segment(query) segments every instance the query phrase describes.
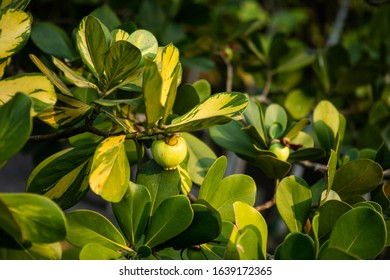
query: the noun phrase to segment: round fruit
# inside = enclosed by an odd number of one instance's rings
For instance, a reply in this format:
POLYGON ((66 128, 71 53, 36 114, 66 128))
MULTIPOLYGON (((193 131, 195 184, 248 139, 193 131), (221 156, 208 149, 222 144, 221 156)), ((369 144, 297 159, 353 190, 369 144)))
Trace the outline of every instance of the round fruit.
POLYGON ((162 140, 155 140, 152 145, 152 154, 155 161, 162 167, 166 170, 172 170, 176 168, 185 158, 187 154, 187 145, 184 139, 180 136, 174 135, 175 136, 168 137, 162 140))
POLYGON ((277 158, 283 161, 285 161, 288 159, 290 152, 289 148, 286 146, 285 146, 279 142, 275 142, 277 143, 272 143, 269 149, 269 150, 275 154, 277 158))

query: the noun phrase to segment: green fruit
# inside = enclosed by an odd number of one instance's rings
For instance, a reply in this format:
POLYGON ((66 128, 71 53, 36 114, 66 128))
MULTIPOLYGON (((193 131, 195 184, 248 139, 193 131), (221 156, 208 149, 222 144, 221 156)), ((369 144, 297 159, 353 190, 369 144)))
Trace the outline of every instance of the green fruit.
POLYGON ((180 136, 174 135, 176 136, 168 137, 164 140, 155 140, 152 145, 152 154, 155 161, 162 167, 166 170, 171 170, 176 169, 179 164, 186 158, 187 152, 187 145, 184 139, 180 136))
POLYGON ((272 143, 269 149, 271 152, 275 154, 277 158, 283 161, 285 161, 288 159, 290 152, 289 148, 286 146, 285 146, 279 142, 275 142, 277 143, 272 143))

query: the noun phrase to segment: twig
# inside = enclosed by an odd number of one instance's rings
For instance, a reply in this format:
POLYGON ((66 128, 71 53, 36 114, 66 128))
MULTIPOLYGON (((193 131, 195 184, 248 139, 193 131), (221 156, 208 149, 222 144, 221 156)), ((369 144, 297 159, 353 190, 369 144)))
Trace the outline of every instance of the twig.
POLYGON ((268 209, 269 209, 274 206, 276 202, 275 203, 275 198, 272 199, 266 202, 261 205, 255 207, 256 210, 260 212, 264 211, 268 209))
POLYGON ((299 164, 303 165, 305 167, 311 168, 315 170, 316 171, 320 171, 324 173, 326 173, 328 171, 328 167, 326 165, 318 163, 307 161, 300 161, 299 164))
POLYGON ((344 27, 344 24, 346 20, 348 14, 349 8, 349 0, 342 0, 341 5, 338 11, 333 27, 331 34, 330 34, 326 43, 326 48, 328 48, 332 46, 337 44, 339 42, 342 31, 344 27))

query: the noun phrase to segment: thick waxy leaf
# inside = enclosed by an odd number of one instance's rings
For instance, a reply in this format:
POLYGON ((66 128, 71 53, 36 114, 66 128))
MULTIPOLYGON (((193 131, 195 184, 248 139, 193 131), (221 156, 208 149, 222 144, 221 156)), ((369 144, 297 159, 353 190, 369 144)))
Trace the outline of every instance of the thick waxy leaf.
POLYGON ((224 173, 226 168, 226 158, 221 156, 213 165, 208 172, 201 186, 199 194, 199 199, 204 199, 209 203, 220 213, 223 220, 234 222, 234 216, 233 203, 237 201, 245 202, 250 205, 253 205, 255 201, 256 191, 256 185, 253 179, 249 176, 241 174, 234 174, 222 179, 224 173))
POLYGON ((27 96, 21 93, 17 93, 10 101, 0 107, 0 152, 0 168, 23 147, 31 133, 32 127, 32 123, 30 114, 32 103, 31 99, 27 96))
POLYGON ((210 205, 206 202, 202 200, 198 200, 195 204, 191 204, 194 214, 193 220, 188 228, 184 231, 175 237, 160 245, 159 247, 169 247, 171 246, 176 249, 181 249, 189 247, 195 245, 199 245, 210 241, 218 237, 221 231, 222 225, 221 217, 217 211, 210 205))
POLYGON ((264 154, 266 155, 260 155, 249 160, 252 162, 257 166, 261 168, 265 175, 269 178, 276 178, 281 179, 285 177, 288 173, 290 170, 292 166, 290 163, 277 159, 274 155, 270 155, 264 154))
POLYGON ((151 248, 152 248, 170 239, 184 231, 191 223, 193 219, 194 213, 191 207, 189 199, 185 196, 181 195, 177 195, 166 199, 160 204, 155 212, 152 216, 149 224, 145 234, 145 244, 151 248))
POLYGON ((40 243, 51 243, 64 240, 66 233, 66 226, 65 217, 61 209, 52 201, 48 198, 36 194, 18 193, 2 193, 0 196, 0 210, 1 208, 0 222, 1 228, 19 243, 22 244, 27 242, 40 243))
POLYGON ((130 181, 128 189, 123 198, 120 202, 112 204, 113 211, 117 221, 125 235, 131 244, 137 243, 140 239, 145 229, 150 214, 151 206, 151 200, 149 192, 146 187, 134 183, 130 181))
POLYGON ((89 105, 76 99, 69 96, 58 94, 57 97, 57 102, 55 106, 49 108, 38 115, 38 118, 42 121, 55 128, 63 128, 68 127, 75 124, 84 118, 91 108, 89 105))
POLYGON ((70 90, 58 76, 51 70, 40 60, 34 55, 30 53, 30 58, 33 62, 42 72, 64 95, 68 95, 70 96, 73 94, 70 90))
POLYGON ((251 227, 248 227, 241 231, 243 232, 238 236, 236 243, 236 248, 239 255, 240 260, 256 260, 265 259, 265 258, 262 251, 261 244, 259 237, 255 229, 251 227))
POLYGON ((118 41, 113 44, 108 50, 104 58, 104 68, 107 81, 106 80, 107 88, 120 82, 127 77, 130 73, 138 64, 141 58, 141 53, 137 47, 126 41, 118 41))
POLYGON ((196 90, 198 94, 200 101, 202 101, 206 99, 210 96, 211 92, 211 87, 210 83, 207 80, 201 79, 199 80, 198 80, 192 84, 196 90))
POLYGON ((267 253, 268 230, 266 221, 260 213, 256 209, 249 205, 245 203, 241 202, 235 202, 233 205, 234 208, 235 222, 239 230, 242 234, 246 229, 250 229, 256 234, 257 238, 255 239, 258 241, 251 245, 257 247, 256 245, 260 246, 261 249, 258 255, 257 259, 266 259, 267 253))
POLYGON ((53 63, 56 67, 62 71, 67 79, 68 79, 75 85, 82 88, 92 88, 96 90, 97 92, 101 92, 98 86, 93 83, 89 81, 80 74, 70 68, 64 63, 58 59, 54 57, 52 57, 53 63))
POLYGON ((2 61, 0 61, 0 79, 4 76, 5 72, 5 68, 11 63, 11 57, 9 57, 7 58, 2 61))
POLYGON ((281 137, 285 131, 287 127, 288 118, 287 117, 286 111, 280 105, 276 104, 272 104, 267 107, 267 108, 265 112, 265 118, 264 118, 266 130, 267 130, 269 135, 272 139, 281 137))
POLYGON ((306 182, 301 178, 292 175, 284 178, 279 184, 276 192, 275 197, 277 208, 282 218, 291 232, 295 232, 296 231, 301 232, 306 223, 306 221, 309 216, 310 209, 312 200, 312 196, 311 191, 306 182))
POLYGON ((68 232, 66 238, 72 244, 77 247, 83 247, 90 243, 96 243, 114 250, 125 249, 129 249, 126 245, 126 241, 118 230, 107 218, 96 212, 88 210, 77 210, 66 213, 66 217, 68 224, 68 232))
POLYGON ((192 85, 187 84, 180 87, 176 95, 175 102, 173 108, 173 113, 174 113, 178 115, 182 115, 184 114, 194 107, 199 104, 200 100, 199 96, 194 86, 192 85))
POLYGON ((126 153, 124 143, 126 136, 123 135, 119 136, 107 137, 103 142, 100 143, 95 152, 92 163, 90 176, 89 177, 89 182, 91 190, 97 194, 102 196, 103 199, 113 202, 119 202, 122 198, 127 190, 130 178, 130 168, 126 153))
POLYGON ((341 198, 346 198, 351 197, 357 195, 362 195, 372 191, 378 187, 382 180, 383 176, 383 171, 380 165, 373 161, 368 159, 360 159, 358 160, 352 161, 340 167, 335 173, 333 182, 332 186, 332 190, 336 191, 341 198))
POLYGON ((174 103, 176 95, 177 87, 179 83, 179 72, 181 71, 180 67, 179 58, 179 51, 172 43, 167 46, 163 48, 161 55, 161 71, 162 85, 161 92, 160 101, 164 108, 163 122, 165 123, 167 116, 171 113, 174 103))
POLYGON ((80 260, 117 260, 122 259, 120 260, 125 260, 125 259, 120 252, 114 250, 106 247, 98 243, 89 243, 83 247, 80 252, 79 256, 80 260))
POLYGON ((187 167, 190 176, 193 182, 199 185, 201 185, 205 176, 217 157, 212 149, 202 141, 191 134, 187 133, 183 133, 182 136, 185 140, 187 144, 189 157, 188 160, 187 167))
POLYGON ((4 79, 0 81, 0 104, 6 103, 14 96, 18 93, 23 93, 30 96, 32 98, 33 106, 33 115, 39 113, 52 106, 56 103, 56 95, 55 90, 53 86, 49 80, 44 75, 36 73, 27 74, 19 75, 4 79))
POLYGON ((243 125, 236 121, 232 121, 226 124, 215 126, 209 128, 210 135, 213 141, 221 147, 236 153, 236 154, 250 158, 256 156, 257 151, 254 147, 254 143, 249 135, 243 131, 243 125))
POLYGON ((150 161, 142 166, 140 170, 137 175, 136 183, 145 186, 148 190, 150 194, 151 198, 151 214, 153 214, 161 203, 163 201, 169 197, 174 196, 179 194, 180 186, 180 177, 179 173, 177 169, 173 170, 165 170, 161 167, 154 161, 150 161))
MULTIPOLYGON (((251 133, 252 139, 254 135, 256 137, 254 138, 257 143, 256 143, 259 147, 263 149, 267 149, 267 136, 264 118, 264 115, 260 104, 248 98, 248 105, 245 110, 244 113, 244 117, 248 124, 253 127, 256 132, 257 133, 251 133)), ((250 129, 247 128, 247 132, 250 132, 250 129)))
POLYGON ((340 120, 339 113, 337 109, 333 104, 328 101, 324 100, 317 104, 313 114, 314 126, 316 134, 321 145, 324 149, 328 151, 335 148, 335 140, 338 133, 340 124, 340 120))
POLYGON ((207 128, 213 125, 226 123, 234 119, 238 119, 248 104, 247 98, 242 93, 228 92, 215 94, 210 97, 185 114, 173 120, 171 124, 166 126, 166 131, 172 132, 179 131, 192 131, 207 128))
POLYGON ((92 145, 66 149, 49 157, 42 162, 33 170, 28 179, 26 191, 41 194, 55 201, 61 208, 66 209, 71 207, 77 203, 85 194, 88 190, 88 179, 90 164, 90 160, 94 153, 96 146, 92 145))
POLYGON ((308 95, 303 91, 299 89, 298 89, 289 93, 286 98, 284 102, 284 106, 288 112, 293 118, 298 120, 307 116, 315 104, 315 98, 308 95))
POLYGON ((3 10, 12 9, 24 10, 28 5, 30 1, 31 0, 1 0, 0 3, 0 9, 5 9, 3 10))
POLYGON ((79 55, 73 45, 73 43, 64 30, 57 26, 49 22, 38 22, 33 24, 32 29, 31 38, 35 45, 36 45, 44 52, 50 55, 67 59, 72 60, 76 59, 79 55))
POLYGON ((161 92, 162 86, 162 79, 159 73, 157 64, 150 59, 146 58, 145 61, 145 67, 143 79, 143 85, 145 104, 145 108, 148 126, 151 127, 162 117, 163 111, 163 106, 160 101, 161 92))
POLYGON ((150 32, 146 30, 140 29, 137 30, 130 34, 129 38, 127 40, 135 46, 140 50, 142 54, 142 58, 140 62, 141 66, 143 66, 143 57, 146 57, 145 56, 149 58, 154 59, 157 53, 158 49, 158 42, 155 36, 150 32))
POLYGON ((0 61, 9 57, 13 55, 23 48, 29 37, 30 36, 32 19, 31 15, 23 11, 19 10, 5 10, 0 13, 0 31, 1 29, 0 38, 0 61))
POLYGON ((273 73, 279 73, 288 72, 300 69, 308 65, 312 64, 315 60, 315 55, 305 52, 307 51, 301 50, 296 50, 298 51, 293 51, 280 61, 278 66, 273 71, 273 73))
POLYGON ((91 59, 93 66, 96 71, 98 80, 101 82, 103 79, 103 74, 105 63, 105 59, 103 59, 107 51, 108 46, 107 45, 107 40, 103 29, 102 24, 98 19, 93 16, 88 16, 85 23, 85 37, 86 43, 91 59))
POLYGON ((386 243, 386 227, 385 222, 381 214, 374 210, 368 207, 358 207, 352 209, 340 217, 335 224, 330 236, 328 248, 334 248, 361 259, 373 259, 378 256, 383 249, 386 243))
POLYGON ((329 200, 322 205, 318 210, 319 216, 319 221, 318 238, 321 239, 325 237, 330 233, 339 217, 341 216, 352 208, 351 206, 344 202, 336 200, 329 200))
POLYGON ((0 248, 0 260, 56 260, 60 260, 62 256, 62 250, 60 241, 59 242, 47 244, 43 243, 32 243, 31 246, 25 247, 21 247, 16 249, 0 248))
POLYGON ((277 248, 277 252, 275 254, 275 259, 284 260, 311 260, 315 259, 315 244, 310 236, 299 232, 290 232, 286 237, 283 243, 277 248))

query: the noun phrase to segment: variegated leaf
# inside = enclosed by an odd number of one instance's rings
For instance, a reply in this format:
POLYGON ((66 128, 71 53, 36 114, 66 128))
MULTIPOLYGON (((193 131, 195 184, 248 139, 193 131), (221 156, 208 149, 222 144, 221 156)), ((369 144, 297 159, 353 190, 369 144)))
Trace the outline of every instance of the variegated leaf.
POLYGON ((145 58, 145 67, 143 79, 143 85, 145 104, 145 108, 148 126, 148 127, 152 127, 162 116, 163 111, 163 107, 160 101, 161 90, 162 86, 162 80, 157 67, 156 63, 150 59, 145 58))
POLYGON ((1 10, 12 9, 24 10, 27 6, 29 4, 30 0, 0 0, 0 8, 1 10))
POLYGON ((0 81, 0 104, 3 104, 10 100, 11 98, 19 92, 29 95, 33 101, 33 110, 32 114, 35 115, 43 111, 52 106, 56 103, 56 95, 55 90, 51 82, 44 75, 37 73, 33 73, 29 74, 26 74, 14 76, 0 81))
MULTIPOLYGON (((155 58, 158 51, 158 42, 155 36, 150 32, 146 30, 140 29, 139 29, 130 34, 130 36, 127 40, 138 48, 139 48, 142 54, 142 57, 147 57, 153 59, 155 58)), ((141 61, 141 66, 143 65, 143 61, 141 61)))
POLYGON ((85 28, 87 17, 84 17, 80 23, 78 30, 76 34, 76 46, 82 59, 84 63, 93 74, 96 78, 98 75, 94 66, 92 60, 91 56, 89 52, 86 40, 85 32, 85 28))
POLYGON ((161 63, 161 71, 160 69, 162 80, 162 86, 160 100, 161 103, 165 108, 169 95, 176 94, 176 89, 171 89, 171 84, 174 83, 174 80, 177 74, 177 72, 180 66, 179 61, 179 52, 177 48, 172 44, 170 44, 164 48, 162 52, 161 63))
POLYGON ((185 114, 173 120, 171 124, 166 126, 166 132, 179 132, 192 131, 207 128, 213 125, 226 123, 234 119, 239 119, 241 114, 248 104, 248 100, 243 93, 229 92, 222 93, 216 94, 213 95, 185 114))
POLYGON ((97 148, 94 155, 91 169, 91 173, 89 177, 89 182, 91 190, 102 197, 102 198, 111 202, 119 202, 124 195, 128 186, 130 178, 130 168, 126 153, 124 144, 125 140, 125 135, 119 136, 107 137, 97 148))
POLYGON ((54 65, 62 71, 67 79, 68 79, 75 85, 79 87, 87 87, 94 88, 97 92, 101 92, 98 86, 93 83, 89 81, 81 75, 67 66, 67 65, 60 60, 54 57, 52 57, 52 58, 54 65))
POLYGON ((122 29, 115 29, 111 31, 111 45, 118 41, 129 41, 130 35, 129 33, 122 29))
POLYGON ((49 108, 43 112, 38 115, 38 117, 40 120, 57 129, 67 127, 72 125, 78 122, 84 118, 91 108, 91 106, 74 98, 59 94, 57 96, 57 102, 55 106, 49 108))
POLYGON ((108 48, 107 40, 102 26, 103 25, 98 19, 93 16, 88 16, 85 25, 85 37, 87 45, 88 50, 95 70, 96 70, 98 76, 97 77, 100 82, 103 81, 103 75, 105 63, 105 59, 104 58, 108 48))
POLYGON ((141 58, 141 53, 137 47, 126 41, 118 41, 113 44, 108 50, 105 56, 104 61, 104 67, 106 78, 106 88, 110 88, 112 84, 113 85, 120 83, 124 79, 136 68, 141 58))
POLYGON ((65 95, 67 95, 72 96, 72 92, 70 90, 56 74, 43 64, 44 63, 35 56, 36 55, 30 54, 30 58, 33 62, 50 81, 65 95))
POLYGON ((179 165, 178 168, 181 180, 181 192, 185 195, 186 195, 191 191, 192 185, 192 181, 188 170, 181 165, 179 165))
POLYGON ((88 190, 88 176, 90 168, 90 161, 97 145, 90 145, 73 148, 70 148, 59 152, 49 157, 40 163, 33 171, 30 175, 27 182, 27 192, 32 192, 40 194, 50 198, 60 205, 61 208, 66 209, 71 207, 77 203, 85 194, 88 190))
POLYGON ((21 49, 25 44, 30 36, 32 19, 31 15, 23 11, 17 10, 6 10, 0 14, 0 61, 13 55, 21 49))
POLYGON ((5 68, 9 65, 11 61, 11 57, 9 57, 0 62, 0 79, 4 76, 5 70, 5 68))

